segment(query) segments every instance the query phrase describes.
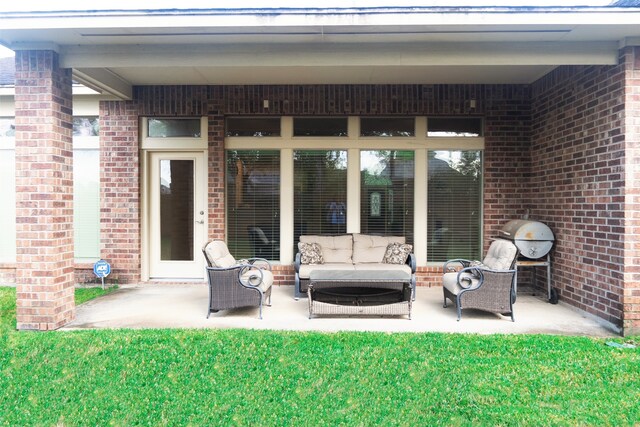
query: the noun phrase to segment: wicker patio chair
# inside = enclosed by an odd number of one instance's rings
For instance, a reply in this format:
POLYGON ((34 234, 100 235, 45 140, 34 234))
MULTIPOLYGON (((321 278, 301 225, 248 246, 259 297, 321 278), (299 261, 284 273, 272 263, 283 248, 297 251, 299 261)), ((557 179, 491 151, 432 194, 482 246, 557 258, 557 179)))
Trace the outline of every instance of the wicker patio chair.
POLYGON ((502 239, 496 239, 491 245, 485 257, 482 262, 460 259, 448 260, 443 267, 443 277, 444 307, 447 308, 447 298, 456 304, 458 321, 461 317, 461 311, 468 308, 481 310, 499 314, 509 315, 514 322, 513 304, 515 300, 515 284, 516 271, 514 267, 518 252, 517 248, 512 242, 502 239))
POLYGON ((205 245, 202 250, 208 264, 207 273, 209 288, 209 303, 207 319, 211 313, 229 309, 253 306, 259 307, 259 318, 262 319, 262 306, 271 304, 271 289, 273 282, 273 276, 270 263, 266 260, 261 258, 253 258, 236 262, 235 258, 231 255, 224 241, 214 240, 205 245))

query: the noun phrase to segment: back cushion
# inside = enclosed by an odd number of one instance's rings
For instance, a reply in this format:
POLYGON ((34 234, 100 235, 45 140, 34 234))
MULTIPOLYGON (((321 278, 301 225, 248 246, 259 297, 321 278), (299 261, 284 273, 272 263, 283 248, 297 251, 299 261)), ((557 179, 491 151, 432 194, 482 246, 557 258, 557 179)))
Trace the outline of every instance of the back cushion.
POLYGON ((300 236, 300 242, 305 243, 316 243, 320 245, 324 261, 324 263, 352 263, 353 240, 352 235, 348 234, 349 235, 333 236, 316 236, 314 235, 300 236))
POLYGON ((359 234, 353 234, 353 263, 382 263, 387 247, 391 243, 398 243, 405 244, 405 236, 378 236, 359 234))
POLYGON ((517 255, 517 248, 512 242, 502 239, 498 239, 491 243, 490 247, 482 263, 491 269, 502 270, 510 269, 517 255))
POLYGON ((230 254, 228 249, 225 243, 221 241, 211 241, 205 248, 208 257, 214 267, 227 268, 235 265, 236 261, 234 257, 230 254))

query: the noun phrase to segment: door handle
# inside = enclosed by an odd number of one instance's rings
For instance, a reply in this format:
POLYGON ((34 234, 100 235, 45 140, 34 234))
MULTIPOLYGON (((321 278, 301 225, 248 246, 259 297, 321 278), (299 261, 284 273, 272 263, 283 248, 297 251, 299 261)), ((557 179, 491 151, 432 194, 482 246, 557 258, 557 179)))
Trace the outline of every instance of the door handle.
POLYGON ((204 220, 196 220, 195 222, 200 224, 204 224, 204 220))

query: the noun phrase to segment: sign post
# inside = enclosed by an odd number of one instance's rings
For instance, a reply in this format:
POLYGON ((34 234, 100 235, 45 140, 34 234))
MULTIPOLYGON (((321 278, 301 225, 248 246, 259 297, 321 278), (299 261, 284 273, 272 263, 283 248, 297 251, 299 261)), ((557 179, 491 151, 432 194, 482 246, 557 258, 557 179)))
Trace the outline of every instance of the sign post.
POLYGON ((102 284, 102 288, 104 291, 104 278, 108 276, 111 272, 111 268, 110 264, 106 261, 101 259, 95 263, 93 269, 94 273, 97 277, 101 278, 102 284))

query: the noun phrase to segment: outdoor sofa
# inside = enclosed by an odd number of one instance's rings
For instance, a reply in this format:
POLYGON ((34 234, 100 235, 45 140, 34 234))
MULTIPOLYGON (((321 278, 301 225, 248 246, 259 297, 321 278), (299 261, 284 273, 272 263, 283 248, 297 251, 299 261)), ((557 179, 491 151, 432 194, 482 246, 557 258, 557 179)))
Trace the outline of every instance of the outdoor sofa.
POLYGON ((415 297, 415 280, 416 262, 411 245, 406 245, 404 236, 380 236, 360 234, 347 234, 334 236, 304 235, 300 236, 297 253, 295 259, 295 283, 294 298, 306 297, 310 281, 311 272, 321 270, 337 272, 341 271, 350 272, 384 272, 395 271, 404 272, 409 276, 413 297, 415 297))

